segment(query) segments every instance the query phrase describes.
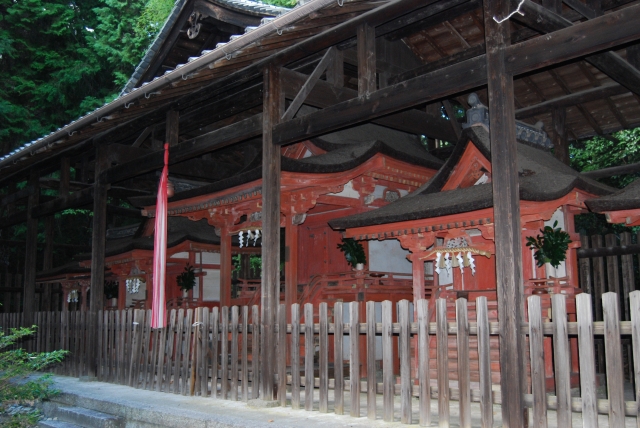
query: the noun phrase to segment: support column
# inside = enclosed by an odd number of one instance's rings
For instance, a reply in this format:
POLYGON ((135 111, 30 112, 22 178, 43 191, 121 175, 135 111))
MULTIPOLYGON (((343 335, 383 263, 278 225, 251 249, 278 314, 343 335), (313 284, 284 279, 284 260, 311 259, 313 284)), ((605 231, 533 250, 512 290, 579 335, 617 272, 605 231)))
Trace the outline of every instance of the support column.
POLYGON ((231 234, 229 233, 229 229, 227 225, 223 225, 221 228, 220 241, 220 307, 224 306, 231 307, 232 267, 232 247, 231 234))
MULTIPOLYGON (((49 216, 45 218, 45 242, 43 262, 43 271, 47 271, 53 268, 53 247, 54 225, 55 216, 49 216)), ((52 283, 44 283, 43 287, 42 306, 41 310, 46 311, 51 311, 52 285, 52 283)))
POLYGON ((26 240, 23 302, 24 325, 29 326, 33 325, 34 319, 36 267, 37 261, 37 236, 38 220, 31 215, 31 211, 39 202, 39 175, 38 170, 34 169, 30 171, 29 185, 34 191, 28 196, 26 226, 27 224, 26 240))
POLYGON ((375 32, 375 28, 365 23, 359 26, 357 30, 357 47, 358 69, 358 96, 368 98, 369 94, 375 92, 377 88, 376 83, 376 55, 375 32))
MULTIPOLYGON (((298 275, 298 243, 299 227, 295 221, 296 215, 286 215, 285 238, 285 304, 288 309, 293 303, 297 303, 298 299, 297 291, 298 275)), ((291 310, 287 311, 287 319, 290 323, 291 314, 291 310)))
POLYGON ((425 298, 425 277, 424 260, 421 260, 422 252, 418 252, 411 255, 410 259, 412 263, 412 274, 413 294, 413 298, 414 304, 419 300, 425 298))
POLYGON ((122 278, 118 278, 118 299, 117 297, 118 310, 124 310, 126 306, 126 279, 122 278))
POLYGON ((262 356, 261 385, 261 398, 265 401, 274 401, 274 386, 276 337, 274 331, 276 310, 279 301, 280 229, 280 174, 281 164, 280 147, 273 144, 273 127, 282 115, 283 103, 280 86, 280 68, 270 65, 264 70, 263 79, 264 90, 263 107, 263 148, 262 177, 263 181, 262 198, 263 203, 262 214, 263 233, 262 238, 262 275, 261 298, 261 352, 262 356))
POLYGON ((520 216, 513 87, 513 76, 506 72, 505 50, 510 43, 510 25, 508 20, 498 24, 494 18, 501 19, 510 13, 510 0, 484 0, 484 14, 489 104, 493 199, 495 224, 496 272, 498 304, 498 314, 500 325, 500 353, 503 427, 518 428, 526 426, 523 396, 526 384, 525 379, 523 347, 524 343, 520 328, 523 317, 522 253, 520 239, 520 216))
POLYGON ((107 204, 107 195, 108 185, 101 182, 100 175, 108 166, 108 160, 105 146, 100 146, 96 151, 94 188, 92 243, 90 298, 90 304, 88 316, 89 326, 89 343, 85 376, 90 380, 96 378, 97 360, 97 333, 99 317, 99 311, 103 309, 104 303, 104 280, 105 258, 106 230, 107 204))
POLYGON ((566 138, 565 128, 566 114, 566 109, 562 108, 553 109, 553 115, 552 117, 553 121, 554 135, 553 140, 555 157, 566 165, 570 165, 569 148, 569 143, 566 138))

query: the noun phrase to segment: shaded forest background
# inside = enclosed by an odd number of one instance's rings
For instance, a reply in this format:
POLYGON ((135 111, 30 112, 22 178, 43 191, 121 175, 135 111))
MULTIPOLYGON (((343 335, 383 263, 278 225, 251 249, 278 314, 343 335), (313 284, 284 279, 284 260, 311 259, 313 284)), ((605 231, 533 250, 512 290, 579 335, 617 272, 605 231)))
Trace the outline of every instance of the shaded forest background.
MULTIPOLYGON (((85 0, 81 2, 66 0, 0 0, 0 153, 5 153, 54 130, 116 98, 163 24, 174 5, 174 0, 85 0)), ((640 162, 640 128, 573 143, 570 150, 572 166, 580 171, 595 170, 607 167, 640 162)), ((91 212, 87 210, 67 210, 56 215, 54 243, 76 246, 76 249, 56 247, 54 266, 62 263, 91 243, 91 212)), ((20 225, 0 232, 0 266, 20 273, 23 248, 18 244, 24 242, 26 226, 20 225)), ((589 234, 616 231, 615 226, 608 225, 600 216, 590 215, 582 219, 578 228, 589 234)), ((605 183, 620 188, 637 178, 637 174, 603 179, 605 183)), ((293 7, 296 0, 265 0, 271 4, 293 7)), ((38 242, 44 243, 43 224, 38 242)), ((126 201, 109 201, 126 206, 126 201)), ((55 190, 46 190, 52 196, 56 196, 55 190)), ((115 220, 110 226, 122 226, 115 220)), ((0 195, 10 190, 0 188, 0 195)))

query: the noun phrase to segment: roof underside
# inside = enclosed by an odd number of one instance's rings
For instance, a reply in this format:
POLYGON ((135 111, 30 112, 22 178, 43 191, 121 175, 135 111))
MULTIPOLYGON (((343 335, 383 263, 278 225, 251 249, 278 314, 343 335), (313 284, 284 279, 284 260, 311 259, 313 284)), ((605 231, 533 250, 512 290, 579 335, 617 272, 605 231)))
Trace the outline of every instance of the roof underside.
MULTIPOLYGON (((33 165, 44 175, 59 169, 62 156, 71 157, 71 165, 81 172, 85 182, 92 182, 95 145, 112 144, 130 147, 112 163, 119 163, 157 151, 167 139, 165 132, 168 110, 179 113, 179 142, 202 141, 212 132, 246 119, 248 126, 258 124, 262 106, 262 64, 276 60, 283 67, 285 98, 293 99, 323 56, 325 50, 301 52, 294 47, 325 31, 332 32, 345 22, 391 3, 386 1, 345 1, 342 6, 330 1, 326 7, 307 13, 319 0, 314 0, 269 22, 261 19, 278 14, 273 8, 257 11, 244 0, 187 0, 183 6, 178 2, 172 15, 173 25, 168 27, 132 79, 139 87, 120 99, 0 160, 0 183, 23 179, 33 165), (236 50, 236 44, 271 26, 275 28, 266 35, 236 50), (292 16, 290 23, 276 30, 274 22, 292 16), (196 37, 189 38, 186 31, 201 23, 196 37)), ((640 125, 640 104, 638 96, 600 70, 604 67, 596 61, 574 60, 515 77, 516 118, 531 124, 542 121, 553 140, 555 132, 553 113, 559 106, 566 109, 565 134, 571 140, 640 125)), ((477 57, 484 52, 484 33, 481 3, 476 0, 438 0, 407 9, 406 15, 376 25, 377 85, 379 89, 446 66, 477 57)), ((170 166, 170 176, 193 181, 193 187, 222 185, 259 170, 261 156, 260 125, 242 138, 216 145, 196 156, 170 166)), ((487 103, 486 85, 451 94, 371 121, 382 127, 417 138, 421 136, 456 141, 456 125, 442 115, 442 102, 447 100, 467 108, 467 95, 473 90, 487 103)), ((322 109, 358 97, 358 65, 356 41, 355 37, 344 39, 335 46, 343 53, 344 87, 331 85, 324 72, 306 99, 299 115, 309 108, 322 109)), ((527 17, 514 16, 510 21, 512 44, 540 37, 548 28, 536 28, 536 23, 526 22, 527 17)), ((137 177, 112 182, 119 186, 153 194, 156 188, 158 167, 144 169, 137 177)), ((623 45, 615 54, 635 67, 640 61, 638 44, 623 45)), ((638 1, 602 0, 601 7, 605 13, 635 5, 638 1)), ((569 23, 584 22, 588 19, 563 4, 562 17, 569 23)), ((331 134, 317 135, 320 140, 331 142, 331 134)))

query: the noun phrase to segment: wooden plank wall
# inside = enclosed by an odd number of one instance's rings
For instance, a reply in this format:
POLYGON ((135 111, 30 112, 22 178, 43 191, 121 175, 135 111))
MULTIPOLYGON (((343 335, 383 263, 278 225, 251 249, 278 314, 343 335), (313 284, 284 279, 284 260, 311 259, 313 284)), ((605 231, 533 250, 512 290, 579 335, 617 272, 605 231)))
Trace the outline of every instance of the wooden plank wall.
MULTIPOLYGON (((445 424, 493 426, 493 405, 502 403, 500 389, 492 383, 489 339, 499 333, 499 324, 488 320, 487 298, 480 297, 475 301, 476 317, 468 317, 468 303, 464 298, 453 302, 438 298, 433 319, 426 299, 415 305, 402 300, 393 312, 391 302, 381 302, 381 323, 373 316, 376 305, 372 302, 313 306, 293 304, 290 309, 292 323, 286 324, 286 307, 280 304, 277 327, 277 380, 279 401, 294 408, 378 419, 428 426, 434 418, 445 424), (480 382, 469 382, 468 374, 473 360, 479 362, 480 382), (455 361, 459 375, 456 382, 448 378, 449 361, 455 361), (436 380, 428 371, 430 357, 441 369, 436 380), (418 371, 411 370, 410 358, 413 354, 421 360, 418 371), (353 320, 367 320, 361 323, 343 322, 345 313, 353 320), (393 357, 401 359, 399 371, 394 371, 393 357), (452 352, 447 343, 452 340, 457 344, 457 352, 452 352), (456 315, 454 322, 446 315, 453 310, 456 315), (478 360, 468 358, 473 352, 479 355, 478 360), (428 352, 435 344, 437 353, 428 352)), ((258 396, 259 363, 258 306, 249 307, 180 309, 169 311, 167 328, 150 330, 150 310, 101 311, 98 336, 98 380, 159 392, 245 401, 258 396)), ((529 348, 531 388, 522 395, 534 426, 546 427, 549 409, 555 411, 553 419, 566 426, 580 412, 585 426, 597 426, 597 415, 607 415, 611 426, 623 426, 625 417, 637 417, 639 405, 637 401, 626 401, 623 392, 623 344, 631 345, 633 374, 636 385, 640 385, 640 290, 629 293, 629 320, 620 321, 620 298, 615 293, 607 292, 601 298, 604 321, 594 321, 591 295, 577 295, 577 322, 568 321, 565 295, 556 294, 552 299, 553 322, 545 322, 539 295, 528 297, 529 322, 520 331, 528 340, 529 348), (582 390, 578 396, 571 393, 569 379, 573 349, 569 344, 569 338, 578 338, 582 390), (545 337, 552 337, 556 393, 549 393, 545 387, 545 337), (596 353, 594 340, 604 340, 606 384, 598 396, 595 367, 596 353)), ((52 370, 60 375, 80 376, 85 370, 88 321, 84 312, 36 312, 36 323, 42 326, 30 341, 33 351, 70 350, 69 356, 52 370)), ((23 321, 19 313, 0 314, 0 326, 4 330, 22 325, 23 321)))

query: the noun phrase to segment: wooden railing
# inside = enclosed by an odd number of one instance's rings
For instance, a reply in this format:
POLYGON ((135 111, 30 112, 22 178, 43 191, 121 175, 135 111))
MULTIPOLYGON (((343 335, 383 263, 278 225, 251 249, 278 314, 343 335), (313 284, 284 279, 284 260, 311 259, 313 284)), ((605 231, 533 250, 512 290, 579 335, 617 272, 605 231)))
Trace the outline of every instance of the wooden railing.
MULTIPOLYGON (((381 317, 376 318, 376 302, 337 303, 330 308, 327 304, 279 306, 277 317, 277 374, 274 380, 281 404, 299 408, 374 418, 429 425, 433 416, 431 399, 439 400, 437 416, 441 425, 455 422, 469 427, 471 403, 476 402, 483 426, 493 426, 493 405, 501 403, 500 388, 491 382, 492 373, 490 340, 498 335, 499 323, 489 322, 487 299, 480 296, 475 303, 475 316, 470 319, 466 298, 451 302, 437 299, 435 322, 429 322, 428 300, 419 300, 415 306, 417 322, 411 316, 411 303, 405 300, 398 303, 396 312, 389 301, 381 302, 381 317), (453 399, 457 402, 459 416, 452 417, 449 410, 453 399), (450 381, 450 360, 455 363, 456 381, 450 381), (367 320, 354 323, 342 322, 345 311, 354 320, 367 320), (471 370, 479 371, 478 382, 470 382, 471 370), (477 355, 477 368, 470 367, 470 355, 477 355), (417 369, 412 369, 411 358, 418 358, 417 369), (429 365, 436 368, 437 377, 430 374, 429 365), (453 353, 448 343, 453 340, 457 344, 453 353), (455 321, 446 316, 455 309, 455 321), (394 369, 395 357, 400 361, 399 369, 394 369), (286 316, 289 310, 292 322, 287 325, 286 316)), ((105 311, 99 326, 98 376, 100 380, 156 391, 234 400, 247 400, 258 396, 259 348, 258 306, 170 310, 166 329, 149 329, 150 310, 105 311)), ((611 427, 625 426, 625 416, 637 417, 637 401, 625 401, 621 347, 621 337, 632 337, 636 385, 640 385, 640 290, 630 294, 631 320, 619 322, 617 296, 610 292, 602 296, 604 321, 593 322, 590 295, 577 295, 577 322, 567 322, 566 299, 561 293, 552 296, 552 322, 544 322, 540 296, 528 297, 529 323, 523 323, 521 333, 528 337, 529 363, 526 375, 530 378, 529 390, 523 391, 525 404, 532 409, 533 426, 545 426, 549 410, 554 410, 558 426, 571 426, 572 413, 581 413, 584 421, 596 421, 599 413, 608 415, 611 427), (603 336, 606 344, 606 392, 597 393, 594 358, 594 340, 603 336), (545 390, 543 339, 552 336, 555 392, 550 394, 545 390), (581 386, 580 394, 570 391, 571 337, 578 338, 581 386)), ((85 314, 81 312, 37 313, 36 321, 41 327, 29 346, 34 352, 68 348, 72 354, 54 370, 58 373, 77 376, 85 371, 85 347, 87 334, 85 314)), ((0 325, 4 328, 20 326, 21 318, 18 314, 1 314, 0 325)))

